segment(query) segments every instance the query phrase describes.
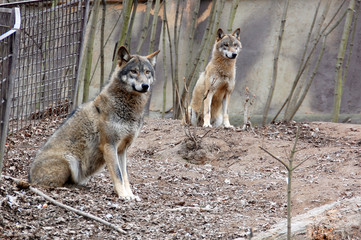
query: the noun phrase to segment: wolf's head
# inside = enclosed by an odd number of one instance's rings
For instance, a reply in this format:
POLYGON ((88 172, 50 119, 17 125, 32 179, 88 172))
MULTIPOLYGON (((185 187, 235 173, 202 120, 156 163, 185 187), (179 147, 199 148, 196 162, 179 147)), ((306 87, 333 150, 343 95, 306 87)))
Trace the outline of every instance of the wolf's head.
POLYGON ((240 28, 238 28, 231 34, 225 34, 222 29, 218 29, 217 34, 216 43, 214 51, 218 51, 224 58, 231 59, 235 59, 242 48, 242 45, 240 41, 240 28))
POLYGON ((130 55, 130 54, 126 47, 122 46, 117 50, 117 59, 118 57, 117 67, 115 71, 117 77, 129 92, 133 91, 139 93, 144 93, 149 91, 152 84, 154 80, 154 67, 156 63, 156 55, 160 52, 159 50, 147 56, 130 55))

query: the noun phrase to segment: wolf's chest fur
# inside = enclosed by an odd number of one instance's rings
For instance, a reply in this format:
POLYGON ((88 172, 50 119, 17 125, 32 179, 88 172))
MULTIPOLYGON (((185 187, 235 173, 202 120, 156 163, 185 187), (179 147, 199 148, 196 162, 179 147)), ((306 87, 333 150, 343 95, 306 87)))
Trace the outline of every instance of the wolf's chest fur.
POLYGON ((143 124, 144 112, 144 107, 148 98, 148 94, 132 94, 123 89, 119 89, 113 92, 107 89, 105 89, 94 101, 94 105, 98 111, 100 120, 97 127, 100 133, 109 137, 105 141, 116 142, 120 145, 128 147, 137 136, 143 124))
POLYGON ((144 117, 143 116, 144 107, 146 103, 148 98, 148 94, 134 94, 130 93, 123 89, 119 89, 115 92, 109 91, 101 94, 95 99, 94 104, 99 110, 100 114, 104 116, 105 120, 111 120, 115 122, 122 122, 124 121, 128 123, 137 122, 144 117))
POLYGON ((231 91, 232 90, 235 84, 235 74, 236 70, 235 65, 235 61, 233 60, 227 60, 223 58, 219 57, 215 57, 210 61, 205 70, 206 78, 210 85, 211 84, 214 89, 231 91))

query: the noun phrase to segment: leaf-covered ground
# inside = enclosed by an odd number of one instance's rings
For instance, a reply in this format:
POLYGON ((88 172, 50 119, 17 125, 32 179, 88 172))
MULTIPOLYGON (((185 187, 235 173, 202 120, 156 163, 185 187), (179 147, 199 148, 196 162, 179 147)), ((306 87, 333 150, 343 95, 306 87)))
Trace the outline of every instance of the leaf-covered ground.
MULTIPOLYGON (((237 239, 247 238, 252 230, 253 237, 265 232, 286 218, 286 188, 287 171, 282 165, 258 147, 264 147, 278 157, 286 161, 295 140, 296 126, 300 126, 300 135, 297 146, 296 163, 309 159, 294 171, 292 204, 294 217, 312 209, 332 202, 361 196, 361 126, 348 124, 320 123, 305 123, 277 124, 247 132, 222 129, 185 128, 177 120, 146 119, 143 129, 128 155, 130 179, 134 193, 140 197, 141 201, 124 201, 119 199, 114 192, 110 178, 106 169, 95 176, 84 186, 49 189, 38 187, 37 188, 62 203, 97 216, 125 230, 127 234, 122 234, 93 220, 85 218, 54 205, 27 189, 20 189, 13 180, 2 177, 0 189, 0 239, 237 239)), ((37 151, 64 119, 47 119, 9 136, 6 147, 3 175, 26 180, 29 166, 37 151)), ((329 222, 316 222, 302 238, 309 238, 315 229, 330 239, 361 239, 361 226, 351 225, 338 229, 336 223, 347 214, 355 214, 361 218, 361 203, 353 206, 351 212, 334 214, 329 222)))

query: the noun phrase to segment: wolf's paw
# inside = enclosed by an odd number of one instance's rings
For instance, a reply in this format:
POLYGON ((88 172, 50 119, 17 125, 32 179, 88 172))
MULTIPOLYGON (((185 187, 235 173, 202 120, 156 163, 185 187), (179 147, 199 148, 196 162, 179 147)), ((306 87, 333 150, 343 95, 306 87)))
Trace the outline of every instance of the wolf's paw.
POLYGON ((235 130, 235 127, 233 125, 227 124, 223 126, 225 127, 223 128, 235 130))
POLYGON ((119 194, 119 198, 125 201, 131 201, 136 200, 134 201, 140 202, 141 200, 139 196, 133 194, 131 190, 130 192, 123 194, 119 194))
POLYGON ((203 127, 208 128, 212 128, 212 125, 210 124, 203 124, 203 127))
POLYGON ((139 196, 132 194, 128 194, 130 195, 120 196, 119 196, 122 200, 127 201, 132 201, 134 200, 138 202, 142 200, 141 199, 139 196))

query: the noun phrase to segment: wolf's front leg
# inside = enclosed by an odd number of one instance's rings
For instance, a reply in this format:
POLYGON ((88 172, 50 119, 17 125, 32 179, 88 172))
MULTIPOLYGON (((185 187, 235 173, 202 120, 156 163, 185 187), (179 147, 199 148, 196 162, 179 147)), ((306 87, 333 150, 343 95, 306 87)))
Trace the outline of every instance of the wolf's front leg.
POLYGON ((211 123, 210 125, 211 111, 211 106, 213 95, 214 94, 209 91, 207 97, 204 99, 203 104, 203 127, 212 127, 211 123))
POLYGON ((222 104, 223 112, 223 123, 225 128, 233 128, 235 127, 231 125, 229 121, 228 108, 229 103, 230 99, 230 93, 227 92, 224 97, 222 104))
POLYGON ((101 148, 103 152, 103 156, 108 169, 112 180, 114 185, 114 189, 118 196, 125 199, 132 199, 135 197, 130 196, 128 191, 126 190, 124 182, 124 178, 121 170, 120 170, 117 151, 115 146, 108 144, 103 144, 105 145, 101 148))
POLYGON ((126 148, 119 152, 118 153, 118 166, 120 171, 123 178, 124 194, 123 198, 124 197, 126 199, 135 199, 139 200, 133 193, 130 187, 130 185, 127 168, 127 161, 126 156, 127 148, 126 148))

